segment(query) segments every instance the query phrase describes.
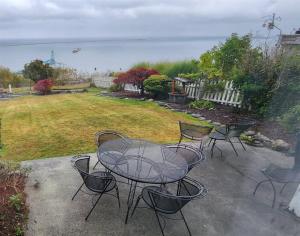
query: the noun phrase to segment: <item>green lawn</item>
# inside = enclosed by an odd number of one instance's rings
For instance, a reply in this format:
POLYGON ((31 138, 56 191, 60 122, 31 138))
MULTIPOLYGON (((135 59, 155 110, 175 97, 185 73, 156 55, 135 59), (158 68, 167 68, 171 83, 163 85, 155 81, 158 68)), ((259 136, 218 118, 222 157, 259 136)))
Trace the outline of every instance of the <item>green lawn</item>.
POLYGON ((4 147, 0 153, 2 159, 15 160, 19 161, 46 157, 61 156, 82 153, 92 152, 96 150, 94 142, 94 135, 97 131, 107 129, 116 130, 125 134, 131 137, 146 139, 161 143, 176 142, 179 136, 178 125, 178 120, 181 120, 194 123, 200 123, 199 120, 185 114, 170 111, 160 107, 153 102, 118 99, 96 96, 96 92, 91 92, 80 94, 71 94, 40 96, 26 96, 7 101, 0 101, 0 116, 2 119, 2 127, 1 131, 4 147))

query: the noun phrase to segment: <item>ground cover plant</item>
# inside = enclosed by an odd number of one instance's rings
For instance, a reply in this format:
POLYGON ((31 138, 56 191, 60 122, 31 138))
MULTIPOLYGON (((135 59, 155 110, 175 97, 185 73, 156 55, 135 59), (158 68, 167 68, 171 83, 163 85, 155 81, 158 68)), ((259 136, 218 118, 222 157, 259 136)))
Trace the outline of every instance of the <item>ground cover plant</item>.
POLYGON ((108 129, 117 130, 131 137, 146 139, 161 143, 177 142, 179 137, 178 120, 195 123, 200 123, 199 120, 188 115, 164 109, 153 102, 145 101, 139 101, 131 99, 122 99, 97 96, 99 91, 95 89, 91 92, 82 94, 69 94, 38 96, 26 96, 7 101, 2 101, 0 108, 0 115, 2 119, 2 131, 1 129, 3 148, 0 152, 1 159, 17 160, 18 161, 48 157, 70 155, 78 153, 86 153, 95 151, 94 137, 95 131, 108 129))
POLYGON ((15 235, 19 236, 23 235, 27 217, 27 208, 25 204, 26 194, 25 196, 24 190, 26 175, 26 171, 20 169, 19 165, 13 162, 8 162, 0 161, 0 225, 0 235, 10 236, 15 235))

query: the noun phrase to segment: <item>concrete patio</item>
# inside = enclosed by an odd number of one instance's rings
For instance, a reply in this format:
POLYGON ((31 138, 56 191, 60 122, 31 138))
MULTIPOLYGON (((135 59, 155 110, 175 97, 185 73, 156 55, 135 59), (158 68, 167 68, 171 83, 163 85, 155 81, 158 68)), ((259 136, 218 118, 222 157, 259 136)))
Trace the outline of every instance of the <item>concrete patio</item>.
MULTIPOLYGON (((263 148, 256 148, 248 146, 246 152, 238 146, 239 158, 235 156, 230 146, 223 143, 219 145, 223 150, 224 159, 218 158, 219 152, 215 150, 215 158, 211 159, 208 154, 207 159, 199 166, 193 169, 188 175, 206 185, 209 194, 204 198, 190 202, 183 210, 193 235, 228 235, 232 236, 237 235, 249 236, 258 235, 266 236, 283 235, 300 235, 299 222, 288 213, 279 209, 279 204, 283 202, 288 203, 292 196, 297 186, 293 184, 287 186, 283 194, 279 195, 274 210, 271 207, 273 192, 268 184, 261 186, 256 195, 252 195, 256 183, 265 177, 259 171, 270 163, 274 163, 283 166, 289 166, 293 165, 293 159, 280 153, 263 148)), ((79 175, 71 166, 70 157, 59 157, 30 161, 25 161, 21 165, 32 168, 26 186, 27 200, 30 211, 26 236, 63 235, 108 236, 112 235, 133 236, 143 235, 147 236, 160 235, 160 230, 153 212, 146 209, 138 209, 126 226, 124 222, 126 209, 126 202, 129 189, 128 185, 119 183, 121 202, 121 209, 118 208, 117 200, 110 196, 104 196, 94 210, 87 222, 84 219, 92 204, 92 196, 80 192, 73 202, 71 199, 72 195, 80 185, 82 180, 79 175)), ((166 220, 165 235, 179 236, 188 235, 183 221, 166 220)), ((96 155, 91 153, 93 164, 96 160, 96 155)), ((282 187, 277 185, 278 190, 282 187)))

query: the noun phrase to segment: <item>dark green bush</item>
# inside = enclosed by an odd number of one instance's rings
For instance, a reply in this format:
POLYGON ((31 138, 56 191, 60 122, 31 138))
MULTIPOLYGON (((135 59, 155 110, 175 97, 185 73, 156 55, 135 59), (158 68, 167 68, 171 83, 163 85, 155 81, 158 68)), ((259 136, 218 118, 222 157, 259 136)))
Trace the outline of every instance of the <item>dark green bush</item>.
POLYGON ((291 107, 289 111, 282 116, 281 123, 288 131, 295 132, 300 129, 300 105, 295 105, 297 106, 291 107))
POLYGON ((213 102, 205 100, 196 100, 192 102, 189 105, 190 108, 197 109, 212 109, 216 106, 215 105, 213 102))
POLYGON ((211 81, 207 80, 206 80, 204 84, 204 91, 207 92, 220 92, 224 91, 225 87, 226 81, 219 81, 216 83, 212 83, 211 81))
POLYGON ((168 77, 164 75, 153 75, 144 81, 144 86, 146 91, 148 91, 154 98, 161 97, 159 98, 164 98, 168 95, 169 87, 170 87, 167 81, 168 79, 168 77))
POLYGON ((109 89, 110 92, 118 92, 123 90, 123 88, 121 84, 114 84, 110 86, 109 89))

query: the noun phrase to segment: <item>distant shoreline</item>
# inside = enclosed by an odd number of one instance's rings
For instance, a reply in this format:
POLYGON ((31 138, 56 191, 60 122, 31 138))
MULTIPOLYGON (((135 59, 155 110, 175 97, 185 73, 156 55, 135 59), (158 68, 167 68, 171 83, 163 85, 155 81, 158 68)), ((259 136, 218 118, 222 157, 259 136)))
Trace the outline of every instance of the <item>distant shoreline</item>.
MULTIPOLYGON (((108 38, 58 38, 48 39, 44 38, 36 39, 0 39, 0 47, 5 47, 26 46, 41 45, 62 44, 69 44, 86 43, 109 42, 127 42, 148 41, 155 42, 155 41, 159 42, 168 41, 188 41, 219 40, 224 40, 229 36, 181 36, 173 37, 146 37, 142 38, 142 37, 131 38, 127 37, 121 38, 122 37, 108 38)), ((255 36, 254 39, 266 39, 266 37, 262 36, 255 36)))

